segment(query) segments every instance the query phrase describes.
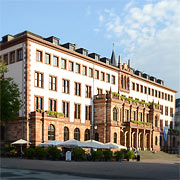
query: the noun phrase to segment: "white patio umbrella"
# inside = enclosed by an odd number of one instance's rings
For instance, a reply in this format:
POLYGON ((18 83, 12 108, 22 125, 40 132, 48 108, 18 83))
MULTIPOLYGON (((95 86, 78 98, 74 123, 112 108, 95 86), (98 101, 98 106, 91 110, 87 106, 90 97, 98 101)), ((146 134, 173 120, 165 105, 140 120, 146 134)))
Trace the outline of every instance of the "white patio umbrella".
POLYGON ((62 144, 62 142, 58 140, 52 140, 54 141, 50 141, 43 143, 42 143, 37 146, 42 146, 46 147, 47 146, 57 146, 61 144, 62 144))
POLYGON ((57 146, 66 147, 72 148, 77 147, 85 147, 85 143, 83 142, 77 141, 79 140, 72 139, 70 140, 66 140, 68 141, 63 142, 57 146))
POLYGON ((104 148, 104 144, 100 142, 93 140, 88 140, 83 143, 85 143, 87 148, 91 148, 102 149, 104 148))
POLYGON ((10 144, 15 145, 21 145, 21 156, 22 154, 22 145, 25 144, 30 144, 32 143, 25 140, 21 139, 18 140, 10 144))
POLYGON ((109 142, 109 143, 104 144, 104 148, 107 149, 127 149, 127 147, 121 145, 117 145, 119 144, 109 142))

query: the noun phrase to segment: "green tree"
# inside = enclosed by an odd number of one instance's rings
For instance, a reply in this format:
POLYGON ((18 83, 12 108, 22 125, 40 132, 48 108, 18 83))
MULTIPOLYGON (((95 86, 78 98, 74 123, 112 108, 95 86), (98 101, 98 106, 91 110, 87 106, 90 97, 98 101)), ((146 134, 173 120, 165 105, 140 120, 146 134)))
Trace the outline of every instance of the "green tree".
POLYGON ((0 105, 1 118, 0 125, 4 125, 3 126, 10 120, 13 120, 18 118, 18 113, 20 109, 22 106, 22 102, 20 98, 20 92, 18 86, 13 80, 12 78, 4 78, 4 74, 8 72, 7 68, 4 63, 0 63, 0 87, 1 107, 0 105))

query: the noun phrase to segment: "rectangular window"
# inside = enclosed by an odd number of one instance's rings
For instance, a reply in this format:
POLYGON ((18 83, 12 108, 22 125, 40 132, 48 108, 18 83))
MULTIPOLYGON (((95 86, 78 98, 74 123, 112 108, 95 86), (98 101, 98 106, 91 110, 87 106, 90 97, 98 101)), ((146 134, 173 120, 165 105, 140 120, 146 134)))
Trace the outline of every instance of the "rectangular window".
POLYGON ((132 82, 132 90, 135 90, 135 84, 136 83, 132 82))
POLYGON ((70 85, 69 80, 64 80, 63 78, 62 83, 62 92, 68 94, 69 94, 70 90, 70 85))
POLYGON ((171 120, 170 124, 170 128, 173 129, 173 122, 171 120))
POLYGON ((80 64, 76 64, 76 73, 79 73, 80 75, 80 64))
POLYGON ((37 109, 42 110, 43 108, 43 98, 41 97, 35 96, 35 112, 37 109))
POLYGON ((97 70, 95 70, 95 79, 99 79, 99 71, 97 70))
POLYGON ((144 86, 144 94, 147 94, 147 87, 144 86))
POLYGON ((10 53, 10 64, 15 62, 15 51, 14 51, 10 53))
POLYGON ((143 85, 141 85, 141 93, 143 93, 143 85))
POLYGON ((8 64, 8 54, 4 55, 4 61, 7 66, 8 64))
POLYGON ((115 84, 115 76, 112 75, 112 79, 111 83, 114 84, 115 84))
POLYGON ((173 117, 173 108, 170 108, 170 116, 173 117))
POLYGON ((136 84, 136 91, 140 92, 139 91, 139 84, 136 84))
POLYGON ((87 76, 87 67, 85 66, 83 66, 83 68, 82 72, 83 70, 82 74, 86 76, 87 76))
POLYGON ((157 97, 157 90, 155 90, 155 97, 157 97))
POLYGON ((149 115, 148 113, 146 118, 147 122, 149 122, 149 115))
POLYGON ((138 119, 137 118, 136 113, 136 111, 133 111, 134 120, 138 119))
POLYGON ((164 92, 162 92, 162 99, 164 99, 164 92))
POLYGON ((103 94, 103 89, 99 88, 97 88, 97 92, 98 96, 99 94, 103 94))
POLYGON ((140 121, 143 121, 143 114, 144 113, 140 112, 140 121))
POLYGON ((106 74, 106 82, 110 83, 110 75, 108 74, 106 74))
POLYGON ((49 100, 49 111, 56 111, 56 104, 57 106, 56 100, 50 99, 49 100))
POLYGON ((151 95, 151 90, 152 89, 148 88, 148 95, 151 95))
POLYGON ((63 101, 62 104, 62 112, 64 113, 64 117, 68 118, 69 116, 69 102, 63 101))
POLYGON ((63 59, 61 61, 61 67, 62 69, 66 69, 66 61, 67 60, 63 59))
POLYGON ((81 96, 81 84, 76 82, 75 83, 75 95, 77 96, 81 96))
POLYGON ((85 120, 91 120, 92 118, 91 119, 92 115, 92 106, 90 105, 91 106, 87 105, 85 107, 85 120))
POLYGON ((37 50, 36 53, 36 61, 42 62, 42 51, 37 50))
POLYGON ((121 75, 121 88, 125 87, 124 86, 123 79, 123 75, 121 75))
POLYGON ((126 117, 127 119, 125 120, 129 121, 129 110, 127 110, 126 113, 126 117))
POLYGON ((168 116, 168 107, 166 105, 165 110, 165 115, 168 116))
POLYGON ((101 72, 101 79, 99 80, 104 81, 105 81, 105 73, 103 72, 101 72))
POLYGON ((43 88, 43 73, 37 72, 35 72, 35 87, 38 87, 43 88))
POLYGON ((168 93, 168 101, 170 101, 170 95, 168 93))
POLYGON ((45 55, 45 63, 47 64, 51 64, 51 55, 47 53, 45 55))
POLYGON ((23 59, 23 49, 21 48, 22 49, 18 49, 17 52, 17 61, 19 61, 23 59))
POLYGON ((69 71, 72 71, 73 73, 74 69, 74 63, 71 61, 69 61, 69 71))
POLYGON ((152 89, 152 96, 154 96, 154 89, 152 89))
POLYGON ((76 119, 80 119, 81 117, 81 105, 80 104, 76 104, 75 102, 74 107, 74 118, 76 119))
POLYGON ((168 120, 165 121, 165 126, 168 126, 168 120))
POLYGON ((93 77, 93 69, 91 68, 89 68, 89 77, 93 77))
POLYGON ((160 105, 161 114, 163 115, 163 105, 160 105))
POLYGON ((165 100, 167 100, 167 94, 165 92, 165 100))
POLYGON ((59 58, 56 56, 53 57, 54 62, 53 60, 53 66, 58 67, 59 67, 59 58))
POLYGON ((161 92, 159 90, 158 94, 158 97, 161 98, 161 92))
POLYGON ((171 102, 173 102, 173 96, 171 94, 171 102))
POLYGON ((85 97, 87 98, 91 98, 91 86, 86 85, 85 97))
POLYGON ((57 89, 57 78, 53 76, 49 76, 49 89, 52 90, 56 91, 57 89))

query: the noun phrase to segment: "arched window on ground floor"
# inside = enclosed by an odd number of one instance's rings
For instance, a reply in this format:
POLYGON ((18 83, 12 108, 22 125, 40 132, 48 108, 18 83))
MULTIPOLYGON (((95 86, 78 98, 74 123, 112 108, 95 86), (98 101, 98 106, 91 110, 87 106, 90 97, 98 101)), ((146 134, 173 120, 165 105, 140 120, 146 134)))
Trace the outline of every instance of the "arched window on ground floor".
POLYGON ((85 133, 84 139, 85 141, 90 140, 90 131, 91 130, 87 129, 86 128, 85 133))
POLYGON ((80 132, 79 128, 75 128, 74 133, 74 139, 78 140, 79 142, 80 140, 80 132))
POLYGON ((48 127, 48 140, 55 140, 55 129, 54 125, 50 124, 48 127))
POLYGON ((68 127, 64 127, 64 141, 70 140, 69 139, 69 128, 68 127))

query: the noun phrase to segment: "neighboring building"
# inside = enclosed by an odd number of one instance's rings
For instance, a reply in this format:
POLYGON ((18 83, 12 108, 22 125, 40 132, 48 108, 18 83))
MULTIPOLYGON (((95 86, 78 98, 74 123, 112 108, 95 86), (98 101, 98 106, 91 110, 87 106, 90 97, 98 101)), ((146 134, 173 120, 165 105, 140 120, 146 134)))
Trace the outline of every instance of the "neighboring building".
POLYGON ((37 35, 27 31, 14 36, 8 35, 2 38, 0 55, 10 71, 5 76, 14 78, 19 87, 22 92, 22 97, 24 106, 19 113, 19 120, 11 122, 8 126, 7 141, 12 141, 22 137, 30 141, 35 145, 48 140, 57 139, 62 141, 73 138, 83 141, 88 139, 93 138, 102 142, 113 142, 124 145, 130 148, 135 147, 141 149, 159 150, 163 143, 163 127, 166 126, 173 128, 173 115, 175 112, 175 97, 177 91, 164 86, 164 81, 137 70, 131 68, 129 59, 128 64, 121 64, 121 58, 116 62, 114 50, 111 59, 104 57, 100 59, 100 55, 93 53, 88 54, 88 50, 81 48, 78 49, 76 45, 71 43, 61 44, 59 39, 53 36, 46 38, 37 35), (37 110, 54 111, 65 113, 63 117, 59 115, 52 115, 52 112, 41 113, 37 110))
POLYGON ((175 116, 174 120, 175 118, 174 123, 175 121, 175 130, 176 128, 179 132, 180 130, 180 98, 179 98, 177 99, 176 100, 176 105, 175 116))
MULTIPOLYGON (((176 100, 176 105, 175 116, 174 120, 175 118, 174 123, 175 121, 175 129, 179 131, 179 136, 180 134, 180 98, 179 98, 177 99, 176 100)), ((178 153, 180 156, 180 135, 178 138, 178 153)))

